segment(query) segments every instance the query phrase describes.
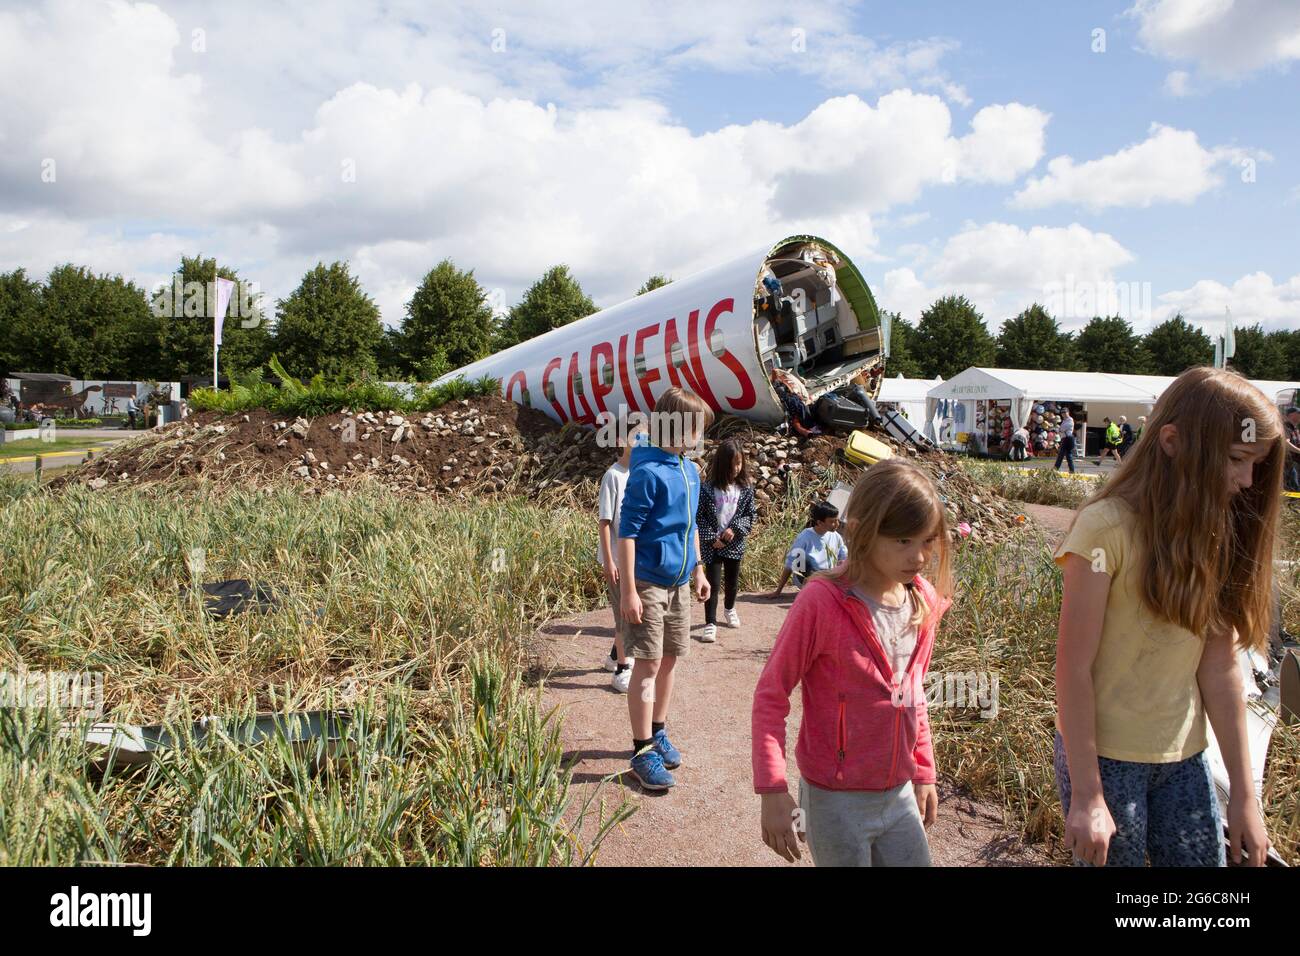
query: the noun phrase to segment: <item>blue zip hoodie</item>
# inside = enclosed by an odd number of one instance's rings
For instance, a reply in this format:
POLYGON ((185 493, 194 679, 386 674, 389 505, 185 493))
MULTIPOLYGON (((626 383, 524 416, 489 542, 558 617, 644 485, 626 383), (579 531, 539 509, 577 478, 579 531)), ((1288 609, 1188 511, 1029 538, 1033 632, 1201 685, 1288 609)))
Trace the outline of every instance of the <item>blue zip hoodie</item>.
POLYGON ((692 539, 700 492, 700 478, 698 468, 693 461, 649 445, 634 447, 630 461, 630 470, 620 510, 619 537, 636 540, 635 579, 666 587, 674 587, 687 583, 695 565, 695 549, 692 539))

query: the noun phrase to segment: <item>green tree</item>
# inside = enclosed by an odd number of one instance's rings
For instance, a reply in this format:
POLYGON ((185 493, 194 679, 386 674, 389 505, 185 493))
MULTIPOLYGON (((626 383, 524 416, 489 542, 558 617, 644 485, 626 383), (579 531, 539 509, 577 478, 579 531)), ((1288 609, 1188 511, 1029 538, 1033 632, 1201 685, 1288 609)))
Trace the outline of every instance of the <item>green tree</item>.
POLYGON ((1283 331, 1275 334, 1281 336, 1286 348, 1288 359, 1288 374, 1284 377, 1290 381, 1300 381, 1300 330, 1293 330, 1289 332, 1283 331))
POLYGON ((149 347, 150 332, 156 327, 144 290, 118 275, 95 275, 89 268, 65 264, 52 269, 41 292, 39 320, 27 343, 35 352, 29 357, 39 365, 39 370, 66 374, 79 379, 122 379, 148 377, 156 361, 149 347))
POLYGON ((499 348, 512 346, 594 313, 596 308, 594 303, 585 293, 566 265, 557 265, 550 269, 528 289, 522 298, 510 311, 502 327, 499 348))
POLYGON ((922 369, 914 354, 916 331, 912 325, 902 318, 898 312, 882 313, 881 322, 890 321, 890 352, 886 364, 886 373, 890 378, 900 374, 909 379, 923 377, 922 369))
POLYGON ((672 280, 660 274, 654 274, 648 278, 638 290, 636 294, 638 296, 642 295, 671 283, 672 280))
POLYGON ((1287 380, 1289 368, 1288 333, 1282 332, 1265 333, 1259 324, 1234 329, 1235 353, 1227 364, 1248 378, 1270 380, 1287 380))
POLYGON ((939 375, 946 379, 970 366, 991 367, 996 359, 996 343, 984 323, 982 316, 964 296, 954 295, 938 299, 922 313, 916 331, 914 352, 925 379, 939 375))
POLYGON ((8 273, 0 273, 0 377, 6 377, 14 371, 38 371, 45 360, 40 358, 38 342, 41 317, 41 287, 38 282, 27 277, 25 270, 19 269, 8 273))
POLYGON ((328 266, 320 263, 306 273, 299 286, 287 297, 277 302, 277 326, 274 338, 274 349, 286 371, 297 378, 309 378, 319 371, 328 379, 341 380, 372 374, 377 370, 376 351, 382 346, 383 330, 378 307, 364 291, 345 263, 336 261, 328 266))
POLYGON ((1152 371, 1151 357, 1147 352, 1140 337, 1135 333, 1130 323, 1119 315, 1104 317, 1097 316, 1091 319, 1074 339, 1074 352, 1077 368, 1084 371, 1124 374, 1146 374, 1152 371))
POLYGON ((220 372, 224 377, 238 376, 259 368, 269 359, 272 349, 272 331, 249 283, 228 266, 218 268, 215 258, 183 257, 170 282, 155 292, 151 305, 158 322, 157 339, 158 370, 156 377, 175 380, 183 376, 210 376, 212 371, 217 277, 236 282, 222 326, 222 341, 219 354, 220 372))
POLYGON ((1190 324, 1179 313, 1154 328, 1144 337, 1143 344, 1151 356, 1153 371, 1159 375, 1175 376, 1191 367, 1208 364, 1213 361, 1214 347, 1210 338, 1203 332, 1190 324))
POLYGON ((1060 329, 1058 322, 1040 305, 1035 303, 1016 316, 1004 322, 997 339, 996 365, 1000 368, 1010 368, 1052 370, 1068 370, 1074 367, 1073 337, 1060 329))
POLYGON ((472 271, 459 271, 449 259, 445 259, 427 273, 406 307, 406 313, 400 332, 400 352, 404 366, 412 370, 428 370, 445 365, 453 370, 490 354, 493 326, 493 312, 486 300, 486 293, 475 279, 472 271))

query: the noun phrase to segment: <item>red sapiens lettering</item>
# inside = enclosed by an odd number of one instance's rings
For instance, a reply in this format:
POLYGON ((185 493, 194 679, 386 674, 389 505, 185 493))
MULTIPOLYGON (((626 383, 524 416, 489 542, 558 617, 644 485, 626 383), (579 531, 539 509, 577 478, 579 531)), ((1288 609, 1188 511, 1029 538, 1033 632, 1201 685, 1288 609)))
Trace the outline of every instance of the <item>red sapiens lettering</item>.
POLYGON ((519 385, 521 392, 527 393, 527 384, 526 375, 523 370, 517 370, 509 379, 506 386, 505 397, 507 401, 514 401, 513 392, 515 385, 519 385))
POLYGON ((579 375, 578 364, 578 352, 574 351, 571 356, 567 379, 569 408, 575 421, 586 424, 594 423, 594 416, 583 392, 574 389, 575 381, 579 375), (583 412, 579 412, 574 402, 575 390, 580 403, 583 407, 583 412))
POLYGON ((629 408, 628 412, 639 411, 635 395, 632 388, 628 371, 627 348, 628 334, 623 334, 620 338, 618 364, 624 399, 629 408))
POLYGON ((546 364, 542 377, 542 389, 545 396, 557 413, 558 419, 561 423, 566 423, 568 418, 563 408, 555 399, 553 385, 548 395, 548 387, 551 374, 562 366, 562 359, 556 356, 546 364))
MULTIPOLYGON (((735 398, 723 396, 734 410, 745 410, 753 407, 756 399, 755 389, 746 370, 740 360, 728 350, 724 350, 718 358, 735 376, 740 386, 740 395, 735 398)), ((732 312, 734 308, 734 300, 729 297, 717 302, 711 309, 706 320, 704 334, 706 343, 710 342, 718 319, 722 314, 732 312)))
MULTIPOLYGON (((650 385, 661 378, 659 369, 650 367, 648 357, 645 357, 646 371, 638 376, 640 386, 646 402, 647 410, 653 410, 655 403, 655 399, 650 385)), ((659 331, 659 322, 636 331, 634 342, 634 355, 645 355, 643 344, 645 340, 659 331)))
POLYGON ((614 362, 612 345, 607 342, 601 342, 593 346, 590 353, 590 371, 592 398, 599 412, 608 412, 603 397, 613 391, 614 387, 612 380, 606 385, 602 371, 598 367, 597 357, 603 357, 605 361, 605 368, 612 369, 614 362))
POLYGON ((673 345, 681 346, 676 330, 675 319, 669 320, 665 330, 665 353, 668 358, 668 370, 674 386, 682 387, 677 375, 678 371, 690 390, 705 400, 714 411, 721 411, 706 378, 698 351, 698 332, 699 310, 692 310, 688 323, 689 355, 683 350, 683 362, 678 370, 673 359, 673 345))

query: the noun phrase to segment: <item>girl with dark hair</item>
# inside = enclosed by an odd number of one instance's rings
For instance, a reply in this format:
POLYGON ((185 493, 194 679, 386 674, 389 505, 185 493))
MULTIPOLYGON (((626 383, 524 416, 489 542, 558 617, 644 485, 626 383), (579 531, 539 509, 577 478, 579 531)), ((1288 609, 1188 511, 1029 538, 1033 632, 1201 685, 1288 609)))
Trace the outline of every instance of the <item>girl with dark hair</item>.
POLYGON ((700 640, 707 643, 716 641, 718 584, 724 582, 724 615, 728 627, 739 628, 740 620, 734 606, 737 595, 740 565, 755 516, 754 492, 747 471, 747 462, 740 442, 733 438, 722 441, 715 451, 706 480, 702 484, 697 516, 703 562, 711 593, 705 604, 705 627, 700 640))

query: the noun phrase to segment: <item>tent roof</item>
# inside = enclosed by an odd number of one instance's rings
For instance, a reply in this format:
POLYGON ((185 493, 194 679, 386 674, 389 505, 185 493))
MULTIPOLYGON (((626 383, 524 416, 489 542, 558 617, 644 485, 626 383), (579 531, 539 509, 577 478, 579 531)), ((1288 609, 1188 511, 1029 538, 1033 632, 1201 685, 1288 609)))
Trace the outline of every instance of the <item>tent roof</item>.
MULTIPOLYGON (((989 399, 1000 400, 1023 398, 1084 402, 1151 403, 1174 381, 1174 377, 1125 374, 971 367, 928 390, 928 397, 934 399, 989 399)), ((1253 381, 1254 385, 1275 401, 1278 392, 1300 387, 1300 383, 1253 381)))
POLYGON ((71 382, 75 381, 73 377, 55 373, 43 373, 13 372, 10 377, 24 381, 71 382))
POLYGON ((930 389, 943 380, 938 376, 934 380, 918 379, 907 379, 900 376, 893 378, 886 377, 882 380, 879 394, 877 400, 885 402, 923 402, 926 398, 930 389))
POLYGON ((1049 400, 1112 402, 1141 402, 1153 400, 1149 390, 1101 373, 971 367, 933 388, 927 393, 929 398, 944 399, 996 399, 1029 398, 1049 400))

